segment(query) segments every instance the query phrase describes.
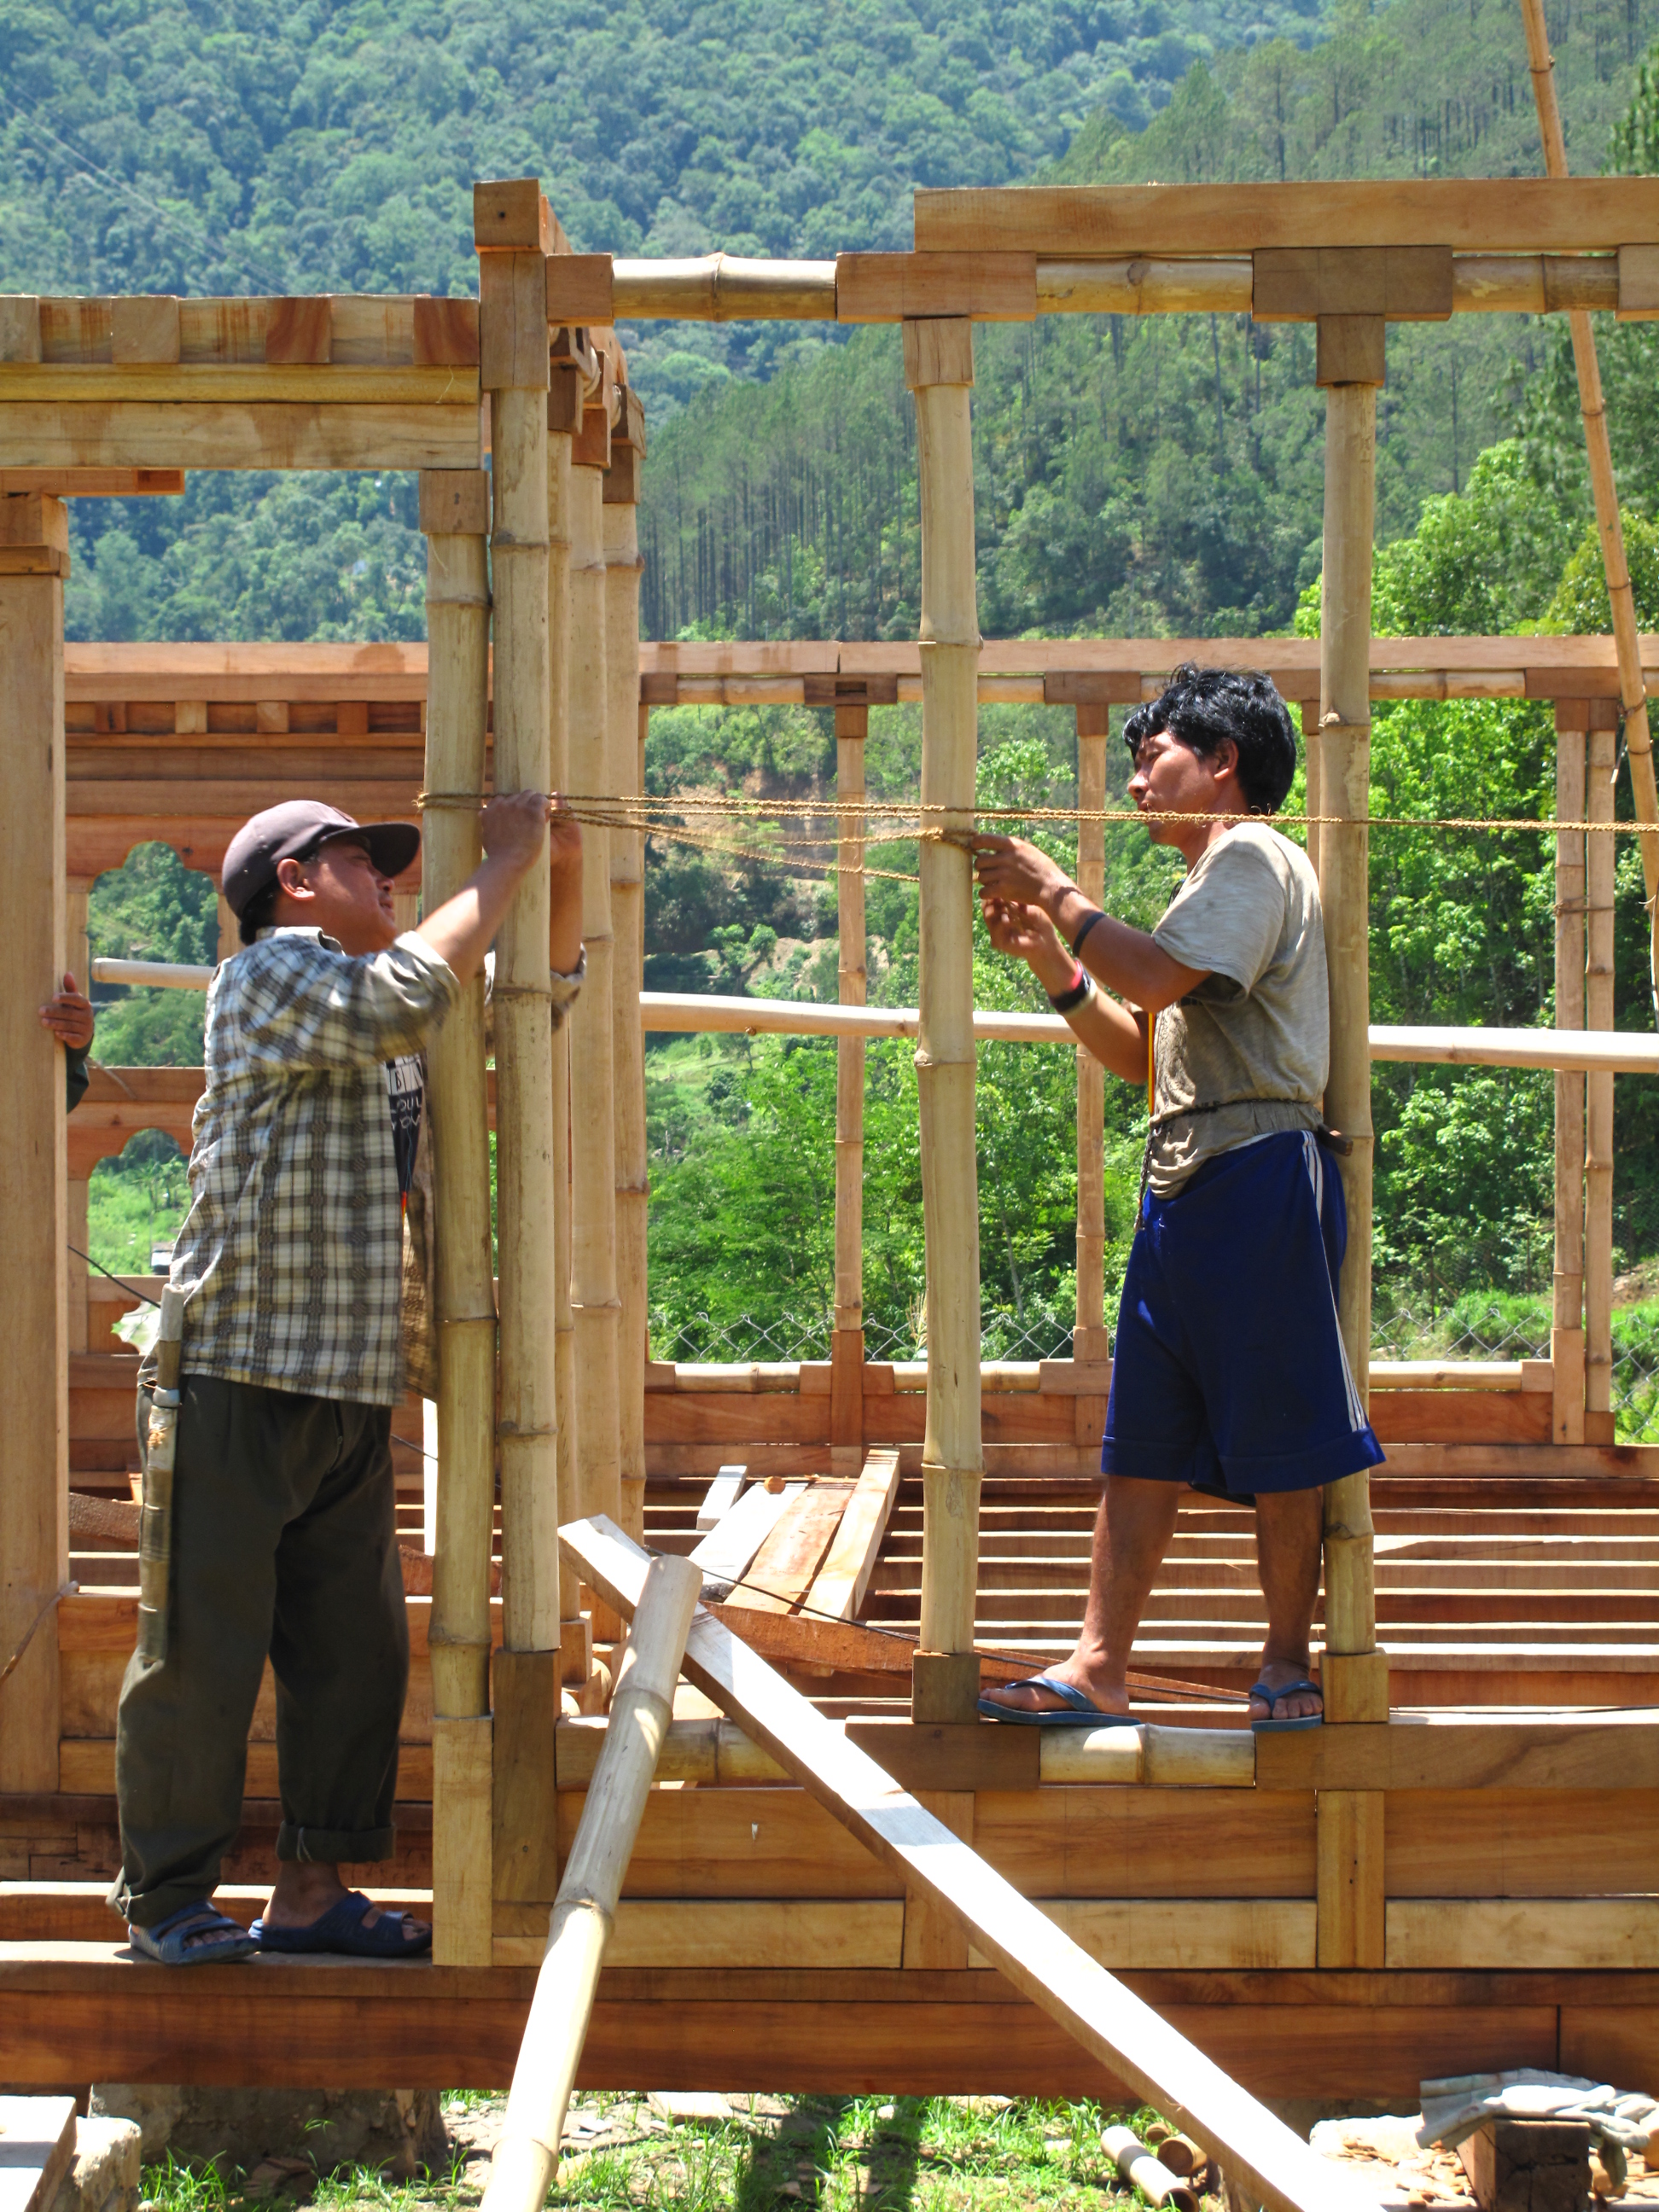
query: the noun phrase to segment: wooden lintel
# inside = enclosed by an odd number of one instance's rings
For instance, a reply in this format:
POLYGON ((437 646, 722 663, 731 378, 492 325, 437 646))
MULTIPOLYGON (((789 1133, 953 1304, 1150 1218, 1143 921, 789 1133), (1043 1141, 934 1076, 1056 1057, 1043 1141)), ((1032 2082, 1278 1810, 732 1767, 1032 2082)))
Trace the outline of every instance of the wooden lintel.
POLYGON ((155 467, 266 470, 411 470, 480 465, 480 428, 477 408, 466 404, 226 402, 154 403, 9 402, 0 410, 0 470, 155 467))
POLYGON ((918 318, 963 316, 988 322, 1033 320, 1036 313, 1036 256, 1030 253, 957 252, 940 253, 843 252, 836 261, 836 319, 842 323, 892 323, 918 318))
POLYGON ((1443 1719, 1353 1724, 1297 1732, 1261 1734, 1256 1739, 1256 1785, 1264 1789, 1365 1790, 1563 1788, 1596 1793, 1607 1790, 1659 1788, 1659 1712, 1633 1711, 1626 1715, 1535 1721, 1443 1719))
POLYGON ((131 467, 113 469, 0 469, 0 498, 32 491, 56 497, 91 496, 128 497, 181 495, 185 489, 185 474, 182 469, 131 467))
POLYGON ((1258 322, 1308 321, 1327 315, 1378 315, 1393 321, 1449 320, 1453 312, 1453 258, 1449 246, 1261 249, 1254 255, 1252 319, 1258 322))

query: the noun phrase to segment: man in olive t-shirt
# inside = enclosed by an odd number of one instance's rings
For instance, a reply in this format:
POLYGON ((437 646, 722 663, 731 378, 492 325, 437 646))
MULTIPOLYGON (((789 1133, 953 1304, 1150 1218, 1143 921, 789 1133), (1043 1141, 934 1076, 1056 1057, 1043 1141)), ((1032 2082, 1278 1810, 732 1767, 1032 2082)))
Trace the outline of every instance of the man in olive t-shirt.
POLYGON ((1255 816, 1275 812, 1294 779, 1297 746, 1286 709, 1265 676, 1188 666, 1125 725, 1134 769, 1129 788, 1155 840, 1182 853, 1187 877, 1150 936, 1100 912, 1037 848, 1007 837, 976 839, 976 864, 988 930, 998 949, 1026 960, 1082 1043, 1108 1069, 1152 1092, 1146 1176, 1118 1317, 1088 1605, 1075 1652, 1048 1673, 981 1699, 985 1716, 1032 1725, 1098 1725, 1128 1716, 1127 1671, 1134 1637, 1187 1486, 1254 1506, 1268 1629, 1251 1706, 1255 1728, 1311 1727, 1323 1716, 1308 1647, 1320 1576, 1322 1485, 1382 1462, 1342 1346, 1336 1299, 1346 1221, 1321 1111, 1328 1062, 1328 980, 1317 881, 1304 852, 1255 816))

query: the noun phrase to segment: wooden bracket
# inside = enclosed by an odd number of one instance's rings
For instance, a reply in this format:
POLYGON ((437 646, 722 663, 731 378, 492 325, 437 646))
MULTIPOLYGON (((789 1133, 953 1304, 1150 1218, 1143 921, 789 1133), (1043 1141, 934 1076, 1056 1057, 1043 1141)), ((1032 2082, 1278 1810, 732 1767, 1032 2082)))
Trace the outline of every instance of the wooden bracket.
POLYGON ((490 514, 490 477, 482 470, 422 470, 418 479, 418 522, 424 535, 489 535, 490 514))
POLYGON ((913 1655, 911 1719, 915 1724, 973 1723, 975 1718, 981 1678, 980 1659, 975 1652, 938 1653, 918 1650, 913 1655))
POLYGON ((494 1753, 493 1785, 494 1897, 508 1902, 551 1900, 558 1887, 556 1740, 562 1687, 561 1656, 557 1651, 514 1652, 498 1648, 493 1660, 494 1753))
POLYGON ((902 325, 905 386, 910 390, 942 386, 971 386, 974 383, 973 324, 966 317, 907 321, 902 325))
POLYGON ((1258 322, 1316 320, 1328 316, 1380 316, 1390 321, 1449 320, 1454 306, 1454 263, 1449 246, 1378 247, 1259 249, 1253 255, 1252 318, 1258 322))
POLYGON ((836 262, 836 319, 842 323, 889 323, 918 318, 963 317, 988 321, 1031 321, 1037 313, 1035 254, 1021 252, 860 252, 839 254, 836 262))
POLYGON ((551 325, 566 326, 608 325, 614 321, 612 257, 608 253, 577 254, 553 253, 547 258, 545 277, 546 320, 551 325))
POLYGON ((613 432, 610 462, 603 472, 602 502, 605 506, 637 504, 641 495, 642 473, 640 453, 635 448, 617 443, 613 432))
POLYGON ((571 465, 608 470, 611 463, 611 410, 603 403, 589 403, 584 410, 580 430, 573 435, 571 465))
POLYGON ((1322 388, 1341 385, 1370 385, 1380 386, 1385 383, 1386 322, 1380 314, 1320 314, 1316 323, 1316 385, 1322 388))
POLYGON ((536 178, 475 182, 473 190, 474 243, 478 251, 533 252, 542 255, 562 252, 568 244, 536 178))
POLYGON ((1384 1793, 1378 1791, 1321 1790, 1316 1796, 1317 1960, 1319 1968, 1382 1968, 1385 1964, 1384 1793))

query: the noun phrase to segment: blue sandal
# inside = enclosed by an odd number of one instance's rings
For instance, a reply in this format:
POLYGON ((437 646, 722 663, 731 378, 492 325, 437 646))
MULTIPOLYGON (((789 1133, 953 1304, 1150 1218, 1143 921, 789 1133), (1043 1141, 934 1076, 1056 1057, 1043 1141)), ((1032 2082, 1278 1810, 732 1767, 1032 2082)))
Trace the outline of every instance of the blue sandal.
POLYGON ((168 1966, 183 1966, 233 1962, 254 1955, 260 1948, 257 1936, 204 1899, 185 1905, 149 1929, 129 1923, 128 1934, 131 1948, 139 1956, 168 1966), (193 1942, 190 1938, 210 1936, 213 1940, 193 1942))
POLYGON ((1304 1675, 1274 1690, 1260 1680, 1253 1686, 1249 1695, 1261 1698, 1269 1707, 1267 1718, 1250 1720, 1252 1733, 1290 1732, 1311 1729, 1323 1725, 1322 1692, 1317 1682, 1304 1675), (1321 1697, 1322 1710, 1319 1713, 1280 1719, 1272 1717, 1278 1704, 1291 1695, 1310 1692, 1321 1697))
POLYGON ((258 1918, 250 1931, 264 1952, 289 1954, 331 1954, 371 1959, 416 1958, 430 1949, 431 1932, 412 1942, 403 1935, 405 1917, 402 1912, 384 1911, 374 1923, 365 1926, 366 1916, 375 1908, 365 1893, 355 1890, 348 1893, 316 1921, 302 1928, 274 1927, 258 1918))
POLYGON ((1026 1726, 1076 1728, 1139 1725, 1132 1717, 1103 1711, 1079 1689, 1046 1672, 1020 1683, 1005 1686, 1039 1686, 1051 1691, 1063 1700, 1063 1707, 1022 1711, 998 1704, 986 1696, 979 1698, 976 1708, 980 1717, 1026 1726))

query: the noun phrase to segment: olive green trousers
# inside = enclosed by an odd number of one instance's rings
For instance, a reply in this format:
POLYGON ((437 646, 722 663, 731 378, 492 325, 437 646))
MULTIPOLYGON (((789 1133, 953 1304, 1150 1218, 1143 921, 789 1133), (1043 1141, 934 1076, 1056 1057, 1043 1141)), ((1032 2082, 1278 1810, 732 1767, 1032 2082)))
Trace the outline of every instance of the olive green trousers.
MULTIPOLYGON (((123 1862, 109 1901, 131 1922, 148 1928, 211 1893, 241 1823, 248 1736, 268 1656, 276 1678, 276 1728, 282 1813, 278 1858, 362 1863, 391 1856, 399 1731, 408 1679, 409 1638, 395 1520, 389 1407, 323 1399, 222 1378, 185 1376, 177 1437, 166 1657, 156 1662, 135 1653, 124 1678, 117 1719, 117 1779, 123 1862)), ((140 1435, 148 1425, 147 1392, 140 1392, 140 1435)))

